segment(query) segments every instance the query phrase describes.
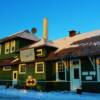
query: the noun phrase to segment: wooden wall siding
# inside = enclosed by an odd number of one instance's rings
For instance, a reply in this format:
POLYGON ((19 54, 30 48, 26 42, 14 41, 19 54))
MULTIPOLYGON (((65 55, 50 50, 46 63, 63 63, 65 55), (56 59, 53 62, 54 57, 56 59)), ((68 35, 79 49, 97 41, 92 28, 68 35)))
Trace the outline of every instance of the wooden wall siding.
POLYGON ((97 81, 97 76, 96 73, 97 75, 96 68, 94 69, 88 57, 84 57, 82 58, 81 59, 81 71, 82 77, 82 81, 97 81), (94 72, 95 72, 95 75, 92 75, 89 73, 94 72), (85 79, 88 78, 91 77, 93 79, 85 79), (84 75, 84 73, 87 73, 87 75, 84 75))
POLYGON ((31 75, 33 76, 34 75, 34 71, 33 67, 34 69, 34 64, 26 64, 26 73, 24 74, 19 74, 19 79, 18 77, 19 82, 18 85, 25 85, 26 80, 30 74, 31 75))
POLYGON ((12 70, 10 71, 3 71, 3 67, 1 65, 0 67, 0 80, 12 80, 12 70))
MULTIPOLYGON (((5 43, 2 43, 2 49, 0 57, 0 59, 6 59, 14 56, 15 54, 16 56, 16 52, 20 50, 19 49, 28 45, 34 42, 23 39, 19 38, 18 38, 14 40, 16 41, 15 49, 15 52, 7 54, 5 54, 5 43)), ((12 41, 11 39, 10 41, 12 41)))
POLYGON ((18 38, 17 39, 19 48, 22 48, 31 44, 35 42, 29 40, 18 38))
POLYGON ((46 46, 41 46, 43 47, 39 46, 41 47, 35 48, 35 53, 36 55, 36 50, 39 49, 43 49, 43 51, 44 55, 42 56, 36 56, 36 59, 44 57, 43 58, 49 57, 47 56, 52 52, 54 52, 57 48, 46 46))
MULTIPOLYGON (((7 59, 15 56, 16 54, 16 52, 10 53, 9 51, 9 54, 5 54, 5 43, 3 43, 2 46, 2 54, 0 55, 0 59, 7 59)), ((18 44, 16 40, 16 44, 15 49, 16 50, 18 46, 17 47, 18 44)), ((9 50, 10 50, 10 49, 9 48, 9 50)))
POLYGON ((50 82, 46 83, 46 91, 52 91, 50 90, 55 91, 67 91, 65 90, 69 91, 70 89, 70 83, 68 82, 54 82, 50 83, 52 82, 48 83, 50 82))
POLYGON ((89 92, 93 92, 100 93, 100 82, 86 82, 88 83, 85 82, 83 83, 82 84, 82 91, 89 92))
POLYGON ((6 83, 10 84, 8 83, 12 84, 12 72, 19 69, 18 68, 17 66, 19 65, 13 65, 15 66, 11 66, 11 70, 9 71, 3 71, 3 66, 0 66, 0 83, 1 81, 5 83, 2 84, 8 84, 6 83))
POLYGON ((36 80, 41 80, 39 81, 43 80, 46 80, 46 68, 47 66, 45 62, 44 63, 44 73, 35 73, 35 65, 34 68, 34 76, 36 80))
POLYGON ((46 80, 48 81, 52 81, 56 80, 56 72, 55 74, 56 70, 56 69, 55 65, 56 66, 55 62, 51 61, 49 62, 47 62, 46 65, 47 65, 46 68, 46 77, 47 75, 46 80))
MULTIPOLYGON (((19 79, 18 77, 19 81, 18 85, 25 85, 26 80, 28 77, 30 75, 38 81, 45 80, 46 80, 46 73, 41 74, 39 73, 35 73, 35 63, 30 63, 26 64, 26 73, 24 74, 19 74, 19 79)), ((46 70, 46 69, 45 68, 45 70, 46 70)))
MULTIPOLYGON (((57 60, 55 61, 48 61, 46 65, 47 65, 46 70, 46 76, 47 76, 46 80, 55 81, 56 81, 56 62, 60 61, 61 60, 57 60)), ((70 64, 69 66, 70 63, 68 61, 68 68, 66 68, 66 80, 69 81, 70 81, 70 64)))
POLYGON ((48 47, 47 45, 46 50, 46 57, 51 53, 55 51, 56 50, 58 49, 53 47, 48 47))

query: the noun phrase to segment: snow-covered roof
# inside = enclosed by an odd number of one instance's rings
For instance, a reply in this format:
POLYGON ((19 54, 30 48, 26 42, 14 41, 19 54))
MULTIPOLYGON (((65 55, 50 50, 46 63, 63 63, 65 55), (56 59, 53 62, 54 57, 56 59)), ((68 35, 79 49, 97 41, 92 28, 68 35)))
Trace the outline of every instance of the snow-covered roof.
POLYGON ((77 36, 70 37, 66 37, 61 39, 55 40, 53 41, 54 45, 58 47, 59 49, 55 52, 57 52, 63 49, 72 47, 76 46, 75 47, 79 45, 71 45, 73 42, 81 40, 92 37, 99 36, 100 34, 100 30, 95 30, 97 31, 88 32, 76 35, 77 36))
POLYGON ((56 47, 52 41, 44 41, 42 38, 42 40, 36 43, 29 46, 28 48, 37 47, 45 45, 46 46, 56 47))
POLYGON ((31 32, 27 30, 22 30, 24 31, 21 31, 11 35, 0 40, 0 44, 1 43, 10 39, 12 39, 18 37, 30 40, 34 41, 38 41, 40 39, 35 35, 37 34, 32 34, 31 32))
POLYGON ((46 41, 46 42, 42 39, 39 41, 24 48, 22 49, 32 48, 42 46, 49 46, 58 48, 55 52, 55 53, 67 48, 71 48, 79 46, 77 45, 72 45, 72 43, 73 43, 80 40, 86 39, 92 37, 99 36, 100 34, 100 30, 98 30, 96 31, 88 32, 76 35, 77 36, 69 37, 65 37, 57 40, 51 41, 46 41))

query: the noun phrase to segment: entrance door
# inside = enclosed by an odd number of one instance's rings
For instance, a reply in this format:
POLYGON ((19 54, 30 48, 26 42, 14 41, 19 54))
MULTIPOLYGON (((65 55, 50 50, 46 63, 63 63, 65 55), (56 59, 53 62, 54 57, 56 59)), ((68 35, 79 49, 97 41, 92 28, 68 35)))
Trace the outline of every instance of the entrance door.
POLYGON ((70 63, 70 87, 71 91, 77 91, 75 90, 81 87, 81 67, 80 60, 78 59, 76 60, 71 60, 70 63))
POLYGON ((19 71, 13 71, 13 77, 12 75, 13 78, 12 83, 13 87, 15 85, 17 85, 18 72, 19 71))

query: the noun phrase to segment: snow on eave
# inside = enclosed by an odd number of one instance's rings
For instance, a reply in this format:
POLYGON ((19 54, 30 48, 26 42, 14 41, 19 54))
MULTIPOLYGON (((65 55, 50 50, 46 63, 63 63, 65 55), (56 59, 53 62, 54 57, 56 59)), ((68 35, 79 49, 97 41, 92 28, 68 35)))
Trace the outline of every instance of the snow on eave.
POLYGON ((59 52, 64 49, 75 48, 73 47, 78 47, 80 45, 70 45, 72 46, 68 47, 59 48, 54 52, 55 54, 59 52))
POLYGON ((88 38, 94 37, 95 36, 99 36, 100 34, 100 30, 95 30, 97 31, 88 32, 76 35, 76 36, 71 37, 67 37, 60 39, 55 40, 53 41, 56 46, 58 46, 58 48, 55 52, 55 53, 58 52, 63 49, 68 48, 75 47, 79 45, 70 45, 74 42, 88 38))
POLYGON ((24 38, 30 40, 39 41, 40 40, 35 34, 33 35, 30 31, 26 30, 25 30, 18 32, 14 34, 10 35, 9 36, 2 39, 0 39, 0 43, 1 43, 10 39, 16 38, 17 37, 24 38))
POLYGON ((54 42, 49 41, 51 42, 47 41, 46 43, 42 38, 40 41, 36 43, 29 46, 28 48, 37 47, 45 45, 45 46, 49 46, 57 48, 53 43, 54 42))
POLYGON ((58 45, 58 47, 62 48, 66 46, 66 47, 69 46, 70 46, 70 44, 76 41, 77 41, 88 38, 95 36, 96 36, 100 35, 100 30, 98 30, 96 31, 88 32, 76 35, 77 36, 70 37, 66 37, 61 39, 55 40, 53 41, 55 45, 58 45))

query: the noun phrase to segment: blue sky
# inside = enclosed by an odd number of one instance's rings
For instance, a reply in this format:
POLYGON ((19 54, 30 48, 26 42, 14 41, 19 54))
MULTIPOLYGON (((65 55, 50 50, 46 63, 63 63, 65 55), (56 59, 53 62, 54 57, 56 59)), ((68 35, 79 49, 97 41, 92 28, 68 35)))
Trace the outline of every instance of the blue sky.
POLYGON ((36 27, 37 28, 37 32, 36 34, 40 37, 42 37, 43 25, 42 27, 43 22, 43 18, 46 17, 48 18, 48 22, 49 26, 48 25, 49 40, 61 38, 67 36, 68 36, 68 31, 74 29, 83 33, 84 32, 86 32, 100 29, 100 0, 0 0, 0 38, 1 38, 5 37, 14 33, 22 30, 27 29, 31 30, 32 27, 36 27))

